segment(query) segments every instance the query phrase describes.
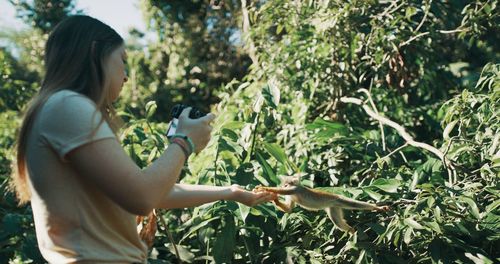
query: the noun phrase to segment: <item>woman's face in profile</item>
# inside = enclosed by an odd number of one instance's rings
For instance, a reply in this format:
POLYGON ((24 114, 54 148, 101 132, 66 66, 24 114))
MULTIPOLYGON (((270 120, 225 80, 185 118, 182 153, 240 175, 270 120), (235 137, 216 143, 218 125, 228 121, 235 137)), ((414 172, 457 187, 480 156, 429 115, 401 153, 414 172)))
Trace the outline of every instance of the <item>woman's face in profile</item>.
POLYGON ((125 45, 121 45, 113 51, 104 63, 104 67, 105 77, 107 81, 108 85, 110 85, 109 90, 109 96, 111 101, 114 101, 118 98, 124 84, 128 79, 126 72, 126 65, 127 55, 125 49, 125 45))

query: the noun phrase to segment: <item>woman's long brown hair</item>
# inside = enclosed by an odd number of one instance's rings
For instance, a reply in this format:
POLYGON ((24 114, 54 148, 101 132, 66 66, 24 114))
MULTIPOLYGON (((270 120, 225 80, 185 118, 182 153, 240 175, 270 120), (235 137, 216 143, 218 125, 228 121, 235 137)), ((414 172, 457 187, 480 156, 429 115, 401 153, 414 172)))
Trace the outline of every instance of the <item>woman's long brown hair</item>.
POLYGON ((42 82, 41 89, 28 105, 17 139, 17 163, 14 167, 12 186, 14 187, 20 205, 24 204, 30 200, 31 195, 27 182, 27 172, 26 155, 28 135, 33 125, 36 115, 50 96, 60 90, 71 90, 86 96, 95 102, 105 119, 116 132, 119 122, 114 109, 109 99, 109 87, 104 74, 103 63, 108 58, 112 51, 125 43, 119 34, 109 26, 94 18, 88 16, 76 15, 62 21, 53 29, 46 43, 44 60, 45 64, 45 76, 42 82))

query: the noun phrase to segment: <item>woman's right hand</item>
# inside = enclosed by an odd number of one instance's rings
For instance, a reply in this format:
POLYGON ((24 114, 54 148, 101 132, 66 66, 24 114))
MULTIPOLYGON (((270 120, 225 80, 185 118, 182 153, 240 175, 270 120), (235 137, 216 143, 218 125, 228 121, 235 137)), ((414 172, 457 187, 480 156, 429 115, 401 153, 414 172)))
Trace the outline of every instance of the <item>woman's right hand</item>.
POLYGON ((215 114, 209 113, 202 117, 197 119, 193 119, 189 118, 189 114, 192 108, 188 107, 183 110, 178 119, 178 123, 177 132, 185 135, 189 137, 192 141, 195 147, 194 152, 197 153, 204 149, 208 143, 211 137, 212 126, 210 124, 215 118, 215 114))

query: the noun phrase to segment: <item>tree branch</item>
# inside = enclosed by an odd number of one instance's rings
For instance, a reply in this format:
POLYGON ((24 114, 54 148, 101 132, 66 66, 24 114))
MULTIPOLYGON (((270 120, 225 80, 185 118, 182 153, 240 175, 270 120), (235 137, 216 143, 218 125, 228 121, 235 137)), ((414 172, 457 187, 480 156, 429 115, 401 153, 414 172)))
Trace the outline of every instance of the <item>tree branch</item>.
MULTIPOLYGON (((415 141, 413 137, 408 133, 404 127, 389 119, 375 112, 363 101, 361 99, 349 97, 343 97, 339 100, 344 103, 350 103, 354 104, 359 105, 363 108, 368 115, 383 124, 391 127, 396 130, 401 137, 408 143, 406 144, 419 148, 424 149, 430 152, 435 155, 444 163, 446 168, 450 168, 454 171, 452 164, 449 159, 445 156, 443 152, 431 145, 421 142, 415 141)), ((450 183, 456 182, 450 175, 449 179, 450 183)))
POLYGON ((385 125, 389 126, 393 128, 407 141, 409 145, 416 147, 425 149, 439 157, 442 160, 444 160, 444 155, 441 151, 434 147, 428 144, 416 141, 413 138, 406 130, 405 128, 393 121, 376 113, 361 100, 362 99, 347 97, 343 97, 339 101, 346 103, 351 103, 362 106, 366 113, 371 117, 385 125))

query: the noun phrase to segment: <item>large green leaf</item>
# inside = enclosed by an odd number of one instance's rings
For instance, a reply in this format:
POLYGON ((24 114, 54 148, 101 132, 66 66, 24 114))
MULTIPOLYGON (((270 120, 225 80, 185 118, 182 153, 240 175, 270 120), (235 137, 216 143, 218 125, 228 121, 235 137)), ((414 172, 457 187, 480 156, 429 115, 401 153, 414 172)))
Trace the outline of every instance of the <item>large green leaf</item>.
POLYGON ((220 217, 214 217, 210 218, 201 222, 196 225, 191 227, 189 230, 183 237, 179 242, 179 244, 185 239, 189 237, 192 234, 200 229, 204 227, 209 223, 215 220, 220 219, 220 217))
POLYGON ((263 142, 264 147, 268 152, 270 154, 279 162, 284 165, 287 165, 288 161, 287 157, 284 151, 279 145, 272 143, 263 142))
POLYGON ((147 118, 151 118, 153 116, 156 111, 157 107, 157 105, 155 101, 150 101, 146 104, 145 109, 146 107, 146 116, 147 118))
POLYGON ((377 179, 369 186, 391 193, 396 193, 401 183, 399 180, 393 179, 377 179))
POLYGON ((238 168, 236 171, 235 179, 237 184, 244 186, 250 184, 255 177, 254 178, 255 173, 254 168, 252 163, 242 163, 238 168))
POLYGON ((476 204, 473 199, 469 197, 461 196, 462 197, 458 197, 457 199, 466 203, 469 207, 471 213, 477 220, 481 219, 481 214, 480 216, 479 210, 476 204))
POLYGON ((239 210, 240 216, 242 221, 245 222, 247 217, 250 212, 250 207, 240 203, 238 203, 239 210))
POLYGON ((236 229, 234 219, 232 215, 228 215, 223 219, 225 219, 215 239, 213 251, 215 263, 230 263, 233 257, 233 253, 235 245, 236 229))
POLYGON ((315 138, 319 140, 328 140, 333 138, 337 138, 340 136, 347 136, 348 130, 345 125, 338 122, 334 122, 326 120, 320 118, 316 118, 312 123, 306 125, 306 129, 312 131, 315 138))
POLYGON ((279 179, 276 175, 274 171, 267 161, 263 158, 262 154, 258 151, 256 151, 256 156, 257 160, 261 165, 265 176, 269 179, 276 185, 280 184, 280 180, 279 179))
POLYGON ((373 199, 377 201, 380 201, 382 197, 382 195, 373 191, 371 191, 371 190, 367 188, 363 188, 363 191, 367 194, 373 199))
POLYGON ((404 223, 411 227, 415 229, 424 229, 424 227, 416 221, 414 219, 410 218, 406 218, 405 220, 404 218, 404 223))

